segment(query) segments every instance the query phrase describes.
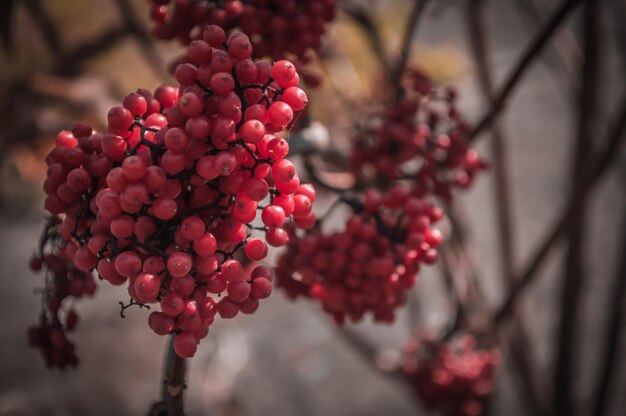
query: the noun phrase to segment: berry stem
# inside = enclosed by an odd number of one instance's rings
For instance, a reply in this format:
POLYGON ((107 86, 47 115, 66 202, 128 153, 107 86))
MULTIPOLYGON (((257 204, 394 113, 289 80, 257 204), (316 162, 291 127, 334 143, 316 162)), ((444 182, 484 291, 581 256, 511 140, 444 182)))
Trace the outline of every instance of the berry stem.
POLYGON ((173 351, 173 341, 169 345, 171 352, 167 355, 172 357, 168 373, 167 387, 166 390, 167 395, 166 399, 168 406, 168 416, 184 416, 183 391, 185 387, 184 382, 186 359, 181 357, 173 351))

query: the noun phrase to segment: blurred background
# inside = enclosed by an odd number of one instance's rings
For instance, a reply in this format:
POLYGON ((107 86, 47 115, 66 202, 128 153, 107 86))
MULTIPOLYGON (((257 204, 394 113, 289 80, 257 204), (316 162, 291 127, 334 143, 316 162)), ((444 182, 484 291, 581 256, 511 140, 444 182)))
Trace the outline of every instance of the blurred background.
MULTIPOLYGON (((183 51, 179 43, 151 39, 148 2, 143 0, 4 0, 0 5, 0 163, 0 343, 0 415, 143 415, 160 394, 161 367, 166 339, 153 334, 146 325, 147 311, 131 309, 120 319, 118 300, 127 300, 125 289, 100 283, 94 299, 81 299, 76 306, 82 320, 74 336, 81 366, 64 372, 46 370, 36 350, 28 348, 25 331, 38 317, 40 298, 34 294, 42 279, 28 270, 28 260, 35 249, 42 224, 44 157, 52 147, 57 132, 82 119, 103 130, 108 109, 139 87, 153 89, 164 81, 175 85, 166 65, 183 51)), ((341 330, 315 305, 302 300, 292 304, 278 291, 253 315, 217 322, 190 364, 185 408, 188 415, 427 415, 406 384, 383 371, 396 362, 414 321, 424 331, 438 331, 446 325, 454 311, 444 295, 445 286, 437 266, 423 269, 409 305, 393 326, 364 323, 341 330)), ((576 99, 580 93, 581 38, 579 9, 524 77, 501 120, 508 158, 517 268, 525 264, 564 207, 571 185, 571 158, 577 126, 576 99)), ((615 165, 594 191, 588 207, 584 243, 586 262, 573 382, 578 412, 589 415, 607 335, 608 311, 621 258, 626 257, 622 243, 626 209, 626 156, 622 148, 615 165)), ((362 25, 342 10, 328 29, 320 55, 311 65, 322 77, 322 86, 308 92, 312 118, 318 121, 315 139, 326 146, 346 148, 352 136, 351 123, 363 104, 371 103, 381 76, 378 61, 362 25)), ((488 108, 469 41, 465 0, 436 0, 425 9, 410 56, 438 84, 459 87, 461 108, 470 122, 478 120, 488 108)), ((542 267, 534 284, 528 288, 520 304, 532 350, 533 365, 540 380, 547 384, 554 369, 565 250, 559 247, 542 267)), ((469 191, 457 192, 467 225, 470 253, 479 274, 487 309, 499 305, 505 295, 497 235, 493 175, 484 174, 469 191)), ((485 3, 484 23, 488 29, 491 66, 496 85, 500 85, 557 2, 550 0, 493 0, 485 3)), ((624 90, 624 59, 626 48, 626 9, 622 0, 602 2, 602 27, 605 41, 598 45, 603 60, 598 141, 604 134, 624 90)), ((373 0, 356 2, 372 16, 389 54, 398 51, 411 0, 373 0)), ((490 415, 534 415, 518 376, 505 349, 496 389, 490 402, 490 415)), ((626 404, 626 336, 619 337, 607 415, 623 415, 626 404)), ((332 198, 322 190, 315 211, 323 214, 332 198)), ((490 160, 493 152, 486 139, 476 145, 483 158, 490 160)))

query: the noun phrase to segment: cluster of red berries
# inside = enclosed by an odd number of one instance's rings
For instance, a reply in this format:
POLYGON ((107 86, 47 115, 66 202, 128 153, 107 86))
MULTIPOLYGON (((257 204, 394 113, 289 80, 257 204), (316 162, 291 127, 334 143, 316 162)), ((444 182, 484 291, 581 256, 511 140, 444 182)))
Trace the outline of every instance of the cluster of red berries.
POLYGON ((324 234, 318 230, 290 242, 286 252, 279 260, 276 270, 277 286, 283 288, 290 298, 302 296, 311 298, 321 303, 325 311, 332 315, 338 324, 343 324, 347 318, 357 322, 369 311, 376 321, 392 322, 395 309, 404 304, 407 290, 415 284, 419 263, 432 264, 437 258, 436 248, 442 241, 442 233, 431 226, 443 217, 443 211, 425 199, 410 193, 408 187, 397 185, 384 195, 375 189, 366 190, 362 201, 355 199, 345 199, 356 212, 346 221, 345 230, 331 234, 324 234))
POLYGON ((64 325, 51 323, 43 321, 39 326, 29 328, 28 333, 29 343, 31 347, 40 349, 42 356, 47 367, 63 369, 68 366, 73 367, 77 366, 79 361, 75 351, 76 349, 74 344, 66 338, 65 331, 71 330, 68 324, 64 325))
POLYGON ((163 39, 179 38, 186 44, 202 35, 199 28, 206 24, 216 25, 228 30, 237 28, 252 38, 256 57, 270 56, 275 59, 282 59, 292 54, 302 60, 307 58, 305 54, 309 49, 319 49, 326 24, 335 18, 336 0, 202 0, 198 1, 184 0, 149 0, 152 4, 151 17, 155 24, 153 31, 156 37, 163 39))
POLYGON ((429 409, 437 410, 442 414, 448 416, 480 416, 483 412, 483 400, 493 391, 495 373, 500 361, 500 353, 496 350, 484 350, 478 349, 474 337, 466 336, 454 347, 426 338, 411 341, 407 346, 402 370, 422 403, 429 409))
POLYGON ((470 186, 477 172, 487 168, 487 164, 479 158, 478 153, 468 146, 469 125, 464 121, 456 107, 457 93, 455 89, 449 88, 443 93, 432 86, 428 78, 419 71, 413 70, 407 73, 408 81, 402 97, 378 119, 364 128, 356 138, 352 153, 352 162, 353 170, 357 175, 368 171, 367 167, 373 167, 373 175, 386 180, 407 179, 412 181, 417 191, 424 195, 434 194, 446 200, 451 200, 453 187, 465 188, 470 186))
POLYGON ((150 313, 149 326, 159 335, 175 333, 174 349, 182 357, 194 356, 199 340, 205 337, 216 314, 230 319, 239 313, 253 313, 271 291, 272 271, 265 267, 247 268, 235 257, 242 248, 248 261, 260 261, 266 257, 269 245, 278 247, 287 244, 290 235, 283 227, 288 221, 301 228, 310 228, 316 223, 311 207, 316 194, 311 186, 301 185, 294 165, 286 159, 289 149, 288 141, 273 134, 290 127, 294 118, 307 104, 306 94, 298 86, 298 76, 294 65, 284 60, 272 64, 251 61, 252 46, 246 34, 233 33, 229 36, 218 26, 208 26, 203 34, 203 39, 192 42, 188 49, 188 63, 179 66, 175 74, 181 88, 161 86, 153 94, 141 89, 125 97, 122 105, 109 110, 107 133, 94 133, 90 126, 79 124, 71 131, 63 131, 57 136, 56 145, 47 158, 48 172, 44 185, 46 210, 62 219, 57 231, 67 243, 66 251, 76 268, 85 272, 96 270, 101 278, 115 285, 127 284, 132 304, 159 303, 161 311, 150 313), (265 238, 252 238, 253 233, 262 233, 265 238))
POLYGON ((45 272, 45 286, 41 289, 42 299, 42 309, 38 326, 31 327, 28 332, 29 343, 32 347, 40 349, 47 366, 62 368, 77 365, 78 361, 75 352, 75 346, 66 337, 66 332, 71 331, 77 326, 79 318, 74 309, 66 310, 68 301, 95 294, 96 284, 92 274, 76 268, 71 260, 75 251, 75 246, 70 244, 58 234, 57 229, 59 222, 54 216, 45 227, 39 253, 30 260, 30 267, 34 272, 45 272))

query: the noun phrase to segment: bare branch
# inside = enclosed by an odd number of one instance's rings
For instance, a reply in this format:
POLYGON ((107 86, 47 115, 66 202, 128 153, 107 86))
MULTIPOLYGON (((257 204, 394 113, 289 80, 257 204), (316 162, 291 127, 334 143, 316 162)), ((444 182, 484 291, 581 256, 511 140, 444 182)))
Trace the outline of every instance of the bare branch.
POLYGON ((601 354, 602 360, 597 376, 593 404, 593 414, 599 416, 606 414, 609 399, 619 366, 618 365, 620 349, 620 340, 622 335, 623 325, 623 321, 626 316, 626 216, 624 216, 621 250, 618 255, 619 264, 610 289, 611 299, 607 306, 607 320, 605 334, 605 339, 601 354))
MULTIPOLYGON (((494 177, 501 260, 501 272, 507 288, 511 289, 515 266, 513 239, 513 232, 511 208, 511 197, 509 191, 510 170, 506 150, 506 139, 503 127, 496 120, 492 133, 491 147, 494 167, 494 177)), ((511 356, 529 398, 529 410, 536 414, 547 415, 552 414, 544 383, 537 373, 530 342, 522 316, 517 315, 515 319, 512 342, 508 346, 511 352, 511 356)), ((483 94, 493 106, 494 97, 493 75, 490 68, 489 49, 486 32, 486 25, 484 11, 484 2, 480 0, 472 0, 468 6, 468 23, 472 47, 477 63, 480 84, 483 94)), ((501 341, 505 346, 507 342, 501 341)))
POLYGON ((360 26, 367 36, 373 50, 376 55, 385 74, 390 83, 393 85, 392 69, 386 51, 383 40, 377 27, 370 14, 362 7, 352 2, 340 2, 339 4, 343 12, 355 21, 360 26))
POLYGON ((582 78, 582 93, 580 98, 578 118, 579 122, 576 148, 573 157, 573 188, 572 193, 577 201, 572 212, 572 220, 568 229, 568 247, 563 282, 560 329, 558 335, 558 348, 554 381, 555 403, 559 414, 574 414, 573 394, 571 381, 576 363, 574 357, 577 343, 576 339, 580 318, 581 291, 585 278, 585 251, 583 247, 585 217, 588 195, 584 190, 584 180, 589 170, 588 156, 593 153, 593 138, 598 116, 598 102, 600 59, 599 52, 601 41, 598 0, 587 0, 585 4, 584 21, 584 49, 585 53, 582 78))
POLYGON ((526 48, 519 60, 507 78, 503 86, 494 98, 494 101, 489 111, 483 116, 469 136, 469 140, 472 141, 486 128, 490 126, 497 118, 506 106, 508 98, 530 66, 535 60, 536 56, 542 52, 548 42, 562 25, 570 14, 581 0, 564 0, 555 11, 526 48))
MULTIPOLYGON (((563 27, 558 34, 555 35, 553 43, 550 46, 554 53, 549 54, 546 59, 552 70, 551 72, 555 80, 569 97, 573 92, 573 96, 578 97, 580 93, 580 82, 577 69, 582 61, 582 52, 578 43, 571 30, 567 27, 563 27)), ((520 10, 523 11, 530 23, 533 27, 540 24, 544 15, 549 11, 548 1, 544 0, 516 0, 520 10)))
POLYGON ((523 271, 515 281, 504 302, 494 315, 493 319, 495 326, 500 326, 505 323, 512 314, 519 297, 527 286, 535 280, 539 268, 557 243, 561 238, 572 220, 574 210, 580 198, 593 190, 594 186, 600 181, 615 161, 620 147, 623 141, 626 129, 626 93, 625 91, 620 108, 611 125, 608 134, 607 144, 603 153, 597 157, 589 176, 584 182, 584 188, 581 195, 572 195, 562 213, 545 238, 523 271))

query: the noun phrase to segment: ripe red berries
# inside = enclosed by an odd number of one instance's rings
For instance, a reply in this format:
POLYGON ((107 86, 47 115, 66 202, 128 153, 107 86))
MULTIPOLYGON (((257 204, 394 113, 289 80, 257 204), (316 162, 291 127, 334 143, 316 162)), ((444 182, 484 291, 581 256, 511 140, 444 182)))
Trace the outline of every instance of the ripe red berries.
MULTIPOLYGON (((203 34, 202 41, 193 41, 187 50, 191 61, 197 65, 206 64, 215 52, 210 53, 209 45, 214 48, 219 48, 226 43, 231 57, 235 60, 240 61, 252 57, 272 56, 276 59, 282 59, 286 53, 298 55, 302 60, 309 49, 319 49, 326 24, 335 17, 335 1, 323 0, 298 0, 286 3, 276 2, 244 2, 237 0, 214 4, 209 9, 201 3, 185 3, 185 7, 176 7, 174 0, 162 0, 153 4, 150 16, 154 23, 153 33, 160 38, 165 39, 179 38, 188 42, 192 32, 208 22, 219 24, 223 27, 240 27, 243 33, 254 33, 258 35, 251 39, 239 33, 227 35, 220 26, 210 26, 203 34)), ((295 67, 290 61, 279 61, 280 65, 272 72, 272 76, 281 84, 297 76, 295 67)))
POLYGON ((445 415, 477 416, 483 414, 483 401, 494 388, 494 380, 501 356, 497 350, 481 350, 477 348, 475 339, 471 336, 466 336, 454 344, 442 344, 427 338, 410 341, 406 346, 404 359, 401 368, 403 372, 416 394, 428 409, 439 410, 445 415))
MULTIPOLYGON (((421 194, 433 194, 446 200, 452 198, 452 189, 456 187, 467 188, 477 173, 487 168, 487 164, 479 158, 476 152, 468 146, 469 125, 464 121, 456 107, 456 94, 447 94, 444 99, 439 92, 431 87, 430 81, 419 70, 410 70, 406 76, 414 83, 410 88, 406 88, 404 97, 384 114, 380 125, 376 124, 377 128, 365 127, 359 130, 359 134, 353 142, 352 159, 353 172, 358 175, 365 171, 364 167, 373 167, 376 177, 383 181, 395 180, 400 177, 411 178, 414 186, 421 194)), ((290 103, 291 95, 285 91, 285 102, 290 103)))
MULTIPOLYGON (((181 89, 161 85, 153 95, 143 89, 131 94, 108 114, 108 135, 96 134, 89 126, 79 125, 71 132, 60 132, 57 145, 46 159, 49 167, 44 188, 47 194, 45 206, 53 215, 59 215, 55 227, 64 256, 59 262, 64 268, 59 273, 65 277, 70 269, 77 276, 96 270, 104 280, 116 285, 126 284, 132 304, 157 303, 161 309, 150 314, 148 324, 155 333, 162 335, 176 333, 175 351, 183 357, 192 356, 217 314, 224 318, 234 317, 238 312, 253 313, 270 291, 268 276, 262 272, 259 278, 244 267, 234 255, 242 248, 249 260, 260 261, 268 255, 268 245, 286 245, 290 235, 282 228, 287 222, 297 225, 303 215, 312 216, 308 196, 291 196, 299 187, 294 165, 284 160, 290 148, 287 141, 265 132, 277 132, 291 122, 294 110, 281 98, 284 91, 275 84, 297 85, 298 78, 293 64, 283 60, 275 65, 249 60, 253 49, 247 36, 233 33, 225 43, 223 30, 209 26, 204 37, 188 47, 189 60, 175 72, 181 89), (258 215, 267 228, 253 225, 258 215), (297 200, 288 213, 282 208, 297 200), (281 81, 271 79, 272 70, 281 81), (271 101, 260 100, 265 94, 271 101)), ((65 291, 76 296, 94 289, 76 280, 65 291)))
MULTIPOLYGON (((346 223, 344 231, 326 235, 316 230, 299 239, 294 237, 289 243, 287 251, 280 259, 276 271, 277 285, 293 298, 300 296, 309 297, 321 303, 325 311, 331 314, 338 324, 348 319, 358 321, 367 313, 372 313, 375 321, 392 322, 396 309, 404 304, 406 291, 414 285, 420 262, 430 262, 429 256, 437 254, 435 248, 441 241, 439 231, 430 228, 431 224, 438 220, 437 208, 427 201, 409 193, 407 189, 398 185, 383 196, 374 191, 368 191, 363 201, 350 202, 354 207, 364 206, 372 209, 355 213, 346 223)), ((301 187, 293 197, 293 214, 296 224, 312 227, 315 221, 311 214, 311 197, 315 196, 308 187, 301 187)), ((272 242, 268 234, 268 243, 272 242)))

